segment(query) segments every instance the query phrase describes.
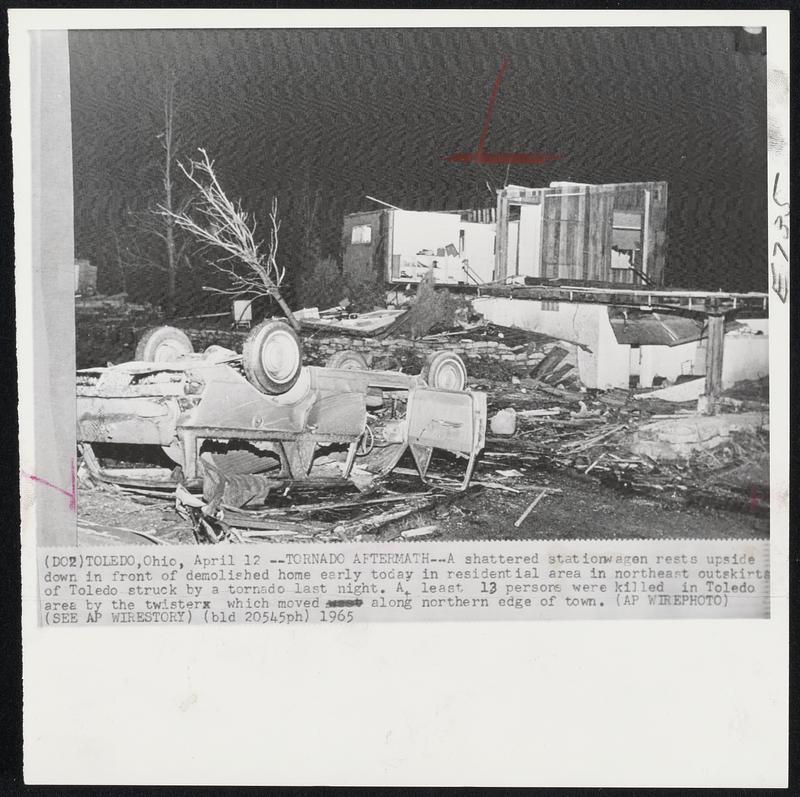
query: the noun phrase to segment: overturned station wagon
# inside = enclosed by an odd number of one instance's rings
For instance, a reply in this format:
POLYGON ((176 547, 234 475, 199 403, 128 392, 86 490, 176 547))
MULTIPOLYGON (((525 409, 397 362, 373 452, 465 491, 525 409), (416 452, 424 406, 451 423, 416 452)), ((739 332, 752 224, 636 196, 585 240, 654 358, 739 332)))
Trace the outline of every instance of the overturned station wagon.
POLYGON ((135 361, 77 371, 77 437, 86 467, 96 479, 143 488, 165 489, 179 484, 233 506, 265 502, 271 490, 294 484, 340 484, 389 473, 409 448, 422 480, 426 482, 433 453, 441 450, 467 461, 460 489, 466 488, 485 439, 486 394, 466 390, 466 368, 456 353, 440 352, 429 359, 421 375, 369 369, 363 355, 353 351, 336 353, 323 368, 302 364, 302 344, 293 330, 283 321, 268 320, 251 329, 240 354, 215 345, 198 354, 182 330, 160 326, 145 333, 138 343, 135 361), (104 453, 121 445, 161 449, 174 467, 124 469, 103 467, 104 453))

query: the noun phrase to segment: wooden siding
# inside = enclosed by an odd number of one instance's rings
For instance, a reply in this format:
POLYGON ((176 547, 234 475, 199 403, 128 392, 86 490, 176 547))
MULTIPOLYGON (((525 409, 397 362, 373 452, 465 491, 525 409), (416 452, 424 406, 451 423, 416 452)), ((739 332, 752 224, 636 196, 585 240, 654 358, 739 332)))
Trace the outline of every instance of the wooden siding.
POLYGON ((387 248, 385 238, 386 224, 385 217, 388 211, 382 210, 375 210, 345 215, 342 233, 342 261, 344 273, 351 273, 366 274, 368 268, 373 268, 380 280, 386 279, 386 254, 387 248), (353 228, 368 224, 371 228, 371 239, 369 244, 351 242, 353 228))
POLYGON ((612 253, 615 211, 637 215, 643 222, 639 248, 633 252, 633 267, 644 272, 655 285, 663 284, 666 249, 667 184, 663 182, 633 183, 596 185, 562 183, 543 189, 533 189, 511 186, 498 191, 498 230, 495 271, 495 279, 503 279, 510 274, 508 263, 508 219, 510 206, 543 202, 542 227, 542 276, 548 279, 559 279, 573 282, 594 281, 638 285, 644 284, 643 278, 632 269, 612 268, 612 253))

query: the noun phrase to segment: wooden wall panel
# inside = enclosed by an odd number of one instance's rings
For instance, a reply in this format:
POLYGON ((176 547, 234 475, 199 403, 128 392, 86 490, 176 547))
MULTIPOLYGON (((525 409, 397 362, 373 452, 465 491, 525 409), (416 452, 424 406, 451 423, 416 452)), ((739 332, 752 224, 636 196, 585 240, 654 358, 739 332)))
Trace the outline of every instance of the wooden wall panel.
MULTIPOLYGON (((543 202, 541 248, 541 277, 579 282, 585 280, 626 284, 642 284, 641 278, 633 271, 611 268, 612 229, 615 210, 641 213, 644 224, 645 190, 650 191, 647 237, 648 252, 647 275, 657 284, 663 284, 667 238, 666 231, 667 183, 652 182, 593 185, 560 185, 544 189, 529 189, 513 186, 498 192, 498 224, 496 267, 498 277, 505 273, 508 257, 507 248, 507 205, 543 202)), ((642 263, 638 261, 634 264, 641 270, 642 263)))
POLYGON ((604 220, 601 233, 603 240, 605 253, 604 264, 604 281, 614 282, 614 275, 611 266, 612 228, 614 204, 615 198, 613 191, 606 191, 603 196, 604 220))
POLYGON ((572 255, 571 238, 570 234, 571 230, 571 225, 569 224, 571 203, 562 188, 555 194, 558 198, 553 201, 554 206, 558 207, 559 229, 559 254, 557 259, 556 272, 556 276, 561 279, 569 277, 568 268, 572 255))
POLYGON ((548 198, 549 192, 544 197, 542 249, 542 272, 544 277, 554 279, 558 277, 558 266, 560 258, 561 226, 559 222, 560 204, 557 197, 548 198))
POLYGON ((386 212, 382 210, 375 210, 345 216, 342 234, 342 256, 343 272, 348 273, 353 272, 363 274, 370 268, 376 268, 378 279, 387 279, 389 274, 384 272, 385 263, 375 263, 375 254, 377 250, 385 251, 385 246, 382 242, 385 232, 385 220, 386 212), (353 228, 362 225, 370 225, 372 229, 371 244, 351 244, 351 237, 353 228))
POLYGON ((578 279, 585 280, 589 279, 591 263, 591 255, 590 242, 591 232, 594 216, 592 213, 592 200, 588 185, 584 190, 581 200, 582 205, 581 210, 582 228, 581 226, 582 244, 582 250, 581 273, 578 279))

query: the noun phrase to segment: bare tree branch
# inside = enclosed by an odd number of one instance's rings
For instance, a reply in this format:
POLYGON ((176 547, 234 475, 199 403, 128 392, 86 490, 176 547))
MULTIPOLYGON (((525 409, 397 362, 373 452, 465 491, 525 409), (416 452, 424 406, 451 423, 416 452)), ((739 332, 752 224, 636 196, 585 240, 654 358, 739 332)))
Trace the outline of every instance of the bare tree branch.
POLYGON ((278 290, 286 273, 277 263, 280 223, 277 213, 277 200, 273 198, 269 217, 270 221, 269 250, 262 252, 262 243, 255 238, 257 227, 254 219, 242 209, 241 203, 230 200, 219 182, 214 170, 214 163, 209 157, 205 149, 199 148, 200 160, 190 160, 188 166, 179 164, 184 174, 197 190, 198 197, 193 206, 195 216, 190 215, 189 208, 177 212, 166 206, 159 206, 159 212, 206 245, 224 251, 227 256, 221 261, 214 261, 213 266, 229 280, 229 289, 209 289, 220 293, 268 295, 275 299, 295 329, 300 327, 278 290), (232 260, 245 266, 241 270, 223 265, 224 260, 232 260))

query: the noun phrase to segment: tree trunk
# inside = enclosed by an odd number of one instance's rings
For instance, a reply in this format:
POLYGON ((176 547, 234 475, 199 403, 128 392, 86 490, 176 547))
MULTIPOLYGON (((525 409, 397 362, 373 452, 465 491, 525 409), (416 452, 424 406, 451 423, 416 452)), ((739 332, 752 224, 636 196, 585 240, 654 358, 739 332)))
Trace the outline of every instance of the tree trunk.
POLYGON ((286 316, 290 324, 295 331, 299 332, 302 327, 287 304, 277 289, 276 289, 270 293, 286 316))
POLYGON ((165 234, 167 265, 167 276, 165 308, 169 316, 175 312, 175 305, 177 281, 176 276, 177 266, 175 249, 173 209, 171 172, 173 155, 174 86, 174 76, 169 76, 166 83, 164 104, 165 122, 164 143, 165 155, 164 172, 165 206, 169 213, 165 218, 166 227, 165 234))

